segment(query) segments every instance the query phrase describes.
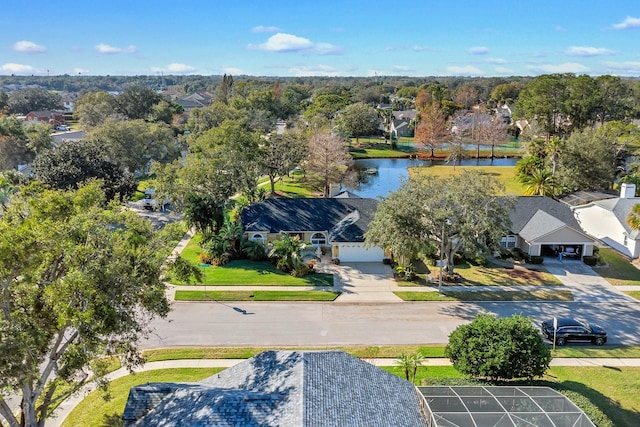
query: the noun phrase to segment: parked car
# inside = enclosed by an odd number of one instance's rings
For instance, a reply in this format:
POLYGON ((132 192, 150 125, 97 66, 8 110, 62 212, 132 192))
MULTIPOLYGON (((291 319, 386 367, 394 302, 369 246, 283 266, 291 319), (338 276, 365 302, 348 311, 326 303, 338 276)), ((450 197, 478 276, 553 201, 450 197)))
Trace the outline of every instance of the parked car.
MULTIPOLYGON (((561 346, 565 345, 568 341, 583 341, 590 342, 599 346, 607 343, 607 333, 602 327, 596 324, 584 322, 573 318, 557 318, 557 328, 555 332, 555 339, 556 345, 561 346)), ((541 327, 542 334, 552 342, 554 338, 554 319, 543 321, 541 327)))
POLYGON ((143 208, 149 210, 156 210, 160 209, 164 210, 165 206, 169 203, 168 199, 164 199, 161 207, 159 203, 155 197, 153 189, 146 189, 144 193, 145 194, 142 203, 143 208))
POLYGON ((54 130, 63 131, 69 131, 71 130, 69 126, 63 125, 56 125, 55 127, 54 125, 54 130))

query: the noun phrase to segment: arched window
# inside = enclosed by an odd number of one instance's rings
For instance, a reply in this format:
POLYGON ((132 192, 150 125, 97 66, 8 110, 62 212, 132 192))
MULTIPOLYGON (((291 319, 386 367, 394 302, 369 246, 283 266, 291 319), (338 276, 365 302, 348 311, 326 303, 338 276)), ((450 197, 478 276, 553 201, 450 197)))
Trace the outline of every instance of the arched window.
POLYGON ((317 245, 324 245, 327 243, 327 239, 323 233, 314 233, 311 238, 310 240, 312 244, 317 245))
POLYGON ((250 238, 249 240, 254 241, 261 242, 259 243, 265 244, 265 240, 264 236, 260 233, 254 233, 250 238))

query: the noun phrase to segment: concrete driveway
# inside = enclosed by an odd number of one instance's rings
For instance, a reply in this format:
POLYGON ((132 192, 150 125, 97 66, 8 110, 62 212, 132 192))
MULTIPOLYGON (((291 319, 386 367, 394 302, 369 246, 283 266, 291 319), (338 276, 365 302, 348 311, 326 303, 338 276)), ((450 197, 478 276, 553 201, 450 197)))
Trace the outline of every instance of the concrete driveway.
POLYGON ((575 302, 638 302, 622 292, 594 271, 595 270, 580 260, 568 259, 560 261, 555 258, 545 258, 543 266, 552 274, 556 276, 564 285, 572 291, 575 302))
POLYGON ((335 275, 334 282, 334 289, 343 293, 334 301, 340 303, 367 302, 402 302, 391 290, 397 286, 393 278, 393 271, 390 266, 379 263, 345 263, 338 266, 334 266, 333 271, 335 275))

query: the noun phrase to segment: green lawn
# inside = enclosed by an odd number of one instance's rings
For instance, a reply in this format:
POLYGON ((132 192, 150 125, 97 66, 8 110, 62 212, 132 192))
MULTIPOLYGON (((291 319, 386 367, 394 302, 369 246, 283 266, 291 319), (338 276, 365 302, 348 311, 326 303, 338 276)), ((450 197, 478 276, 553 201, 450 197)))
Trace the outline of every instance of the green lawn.
POLYGON ((626 291, 625 293, 635 299, 640 300, 640 291, 626 291))
POLYGON ((62 425, 64 427, 76 427, 115 425, 107 422, 108 419, 115 420, 121 418, 131 387, 149 382, 196 382, 223 370, 222 368, 182 368, 180 369, 166 369, 143 372, 117 379, 110 383, 110 400, 104 400, 102 391, 95 391, 87 396, 69 415, 62 425))
POLYGON ((601 259, 607 264, 607 266, 594 268, 594 270, 613 285, 618 286, 640 286, 640 270, 632 265, 629 260, 614 250, 609 248, 600 248, 599 251, 601 259))
MULTIPOLYGON (((278 181, 275 186, 276 192, 280 195, 288 197, 314 197, 321 196, 321 193, 311 187, 309 183, 300 175, 295 175, 290 178, 284 177, 278 181)), ((268 186, 267 190, 271 190, 268 186)))
POLYGON ((473 290, 465 291, 449 291, 443 289, 445 295, 441 296, 436 292, 393 292, 404 301, 450 301, 454 300, 461 301, 572 301, 573 299, 571 291, 562 289, 554 290, 518 291, 477 291, 473 290))
POLYGON ((175 301, 331 301, 335 300, 340 293, 331 291, 229 291, 203 291, 177 290, 175 296, 175 301))
MULTIPOLYGON (((228 285, 269 286, 333 286, 333 275, 325 273, 316 273, 301 277, 294 277, 277 269, 274 265, 267 261, 258 262, 247 260, 234 260, 223 266, 215 267, 202 267, 203 277, 203 284, 219 286, 228 285)), ((199 265, 198 255, 202 250, 200 246, 201 236, 196 234, 190 241, 181 254, 184 259, 195 265, 199 265)), ((170 278, 171 283, 179 285, 185 285, 185 283, 170 278)))
POLYGON ((455 168, 451 165, 433 165, 435 166, 415 167, 409 169, 410 175, 415 174, 426 174, 435 175, 441 177, 446 177, 459 174, 463 170, 467 169, 475 171, 481 170, 486 174, 490 174, 506 187, 504 194, 524 195, 525 187, 516 179, 516 166, 490 166, 486 167, 470 166, 456 166, 455 168))
MULTIPOLYGON (((271 348, 251 347, 180 347, 149 350, 144 351, 144 357, 148 362, 168 360, 189 359, 221 359, 248 358, 271 348)), ((424 357, 437 358, 443 358, 445 346, 439 345, 396 345, 394 346, 360 346, 310 347, 306 346, 300 347, 287 347, 279 349, 316 350, 340 350, 361 358, 395 358, 402 354, 413 354, 419 351, 424 357)), ((618 346, 614 345, 596 346, 582 346, 572 346, 556 347, 556 350, 552 350, 553 357, 562 358, 574 357, 579 358, 640 358, 640 346, 618 346)))
MULTIPOLYGON (((570 390, 579 393, 607 415, 615 426, 635 426, 640 418, 640 401, 637 397, 640 390, 640 368, 572 367, 552 367, 542 382, 534 381, 533 385, 548 385, 558 389, 570 390)), ((93 392, 80 403, 63 423, 63 427, 98 425, 104 425, 107 418, 116 419, 121 416, 131 387, 149 382, 174 382, 178 381, 191 382, 201 380, 222 370, 218 368, 186 368, 178 369, 149 371, 128 376, 112 381, 110 387, 111 400, 105 402, 100 391, 93 392)), ((452 367, 439 366, 437 367, 423 367, 418 370, 416 383, 438 384, 453 378, 463 382, 463 376, 452 367)), ((404 378, 401 367, 383 367, 383 369, 404 378)))

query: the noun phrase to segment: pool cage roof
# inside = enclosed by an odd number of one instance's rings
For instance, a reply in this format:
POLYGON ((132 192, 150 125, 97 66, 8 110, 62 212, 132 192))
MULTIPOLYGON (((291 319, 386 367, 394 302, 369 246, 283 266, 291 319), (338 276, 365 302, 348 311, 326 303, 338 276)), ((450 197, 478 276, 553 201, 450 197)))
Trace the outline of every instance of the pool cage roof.
POLYGON ((595 427, 592 421, 566 397, 553 389, 546 387, 507 386, 427 386, 418 388, 425 400, 428 419, 426 424, 430 427, 510 427, 514 426, 523 427, 595 427))

